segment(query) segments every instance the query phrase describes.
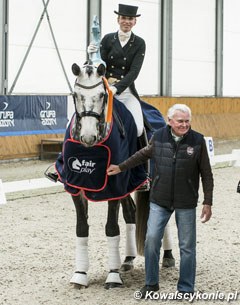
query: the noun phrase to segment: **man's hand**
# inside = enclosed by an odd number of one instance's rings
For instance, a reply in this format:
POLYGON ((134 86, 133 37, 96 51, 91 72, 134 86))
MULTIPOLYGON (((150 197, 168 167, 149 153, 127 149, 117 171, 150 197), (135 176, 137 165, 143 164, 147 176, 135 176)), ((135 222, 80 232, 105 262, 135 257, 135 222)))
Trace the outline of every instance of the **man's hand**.
POLYGON ((212 214, 211 205, 204 204, 202 210, 201 216, 200 219, 201 217, 201 222, 204 223, 206 222, 211 218, 212 214))
POLYGON ((121 172, 121 171, 118 165, 114 165, 112 164, 108 167, 107 172, 107 173, 109 176, 114 175, 115 175, 121 172))

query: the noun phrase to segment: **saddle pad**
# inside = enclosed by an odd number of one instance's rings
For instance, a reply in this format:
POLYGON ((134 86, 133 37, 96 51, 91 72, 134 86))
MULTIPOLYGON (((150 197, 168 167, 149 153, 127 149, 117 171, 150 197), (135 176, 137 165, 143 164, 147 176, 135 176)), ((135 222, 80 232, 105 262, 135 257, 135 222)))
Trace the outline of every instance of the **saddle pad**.
POLYGON ((108 147, 104 145, 98 145, 91 147, 87 148, 81 145, 77 142, 68 139, 64 145, 64 162, 65 182, 68 186, 89 191, 99 191, 105 188, 107 181, 108 177, 106 171, 109 165, 110 161, 110 151, 108 147))

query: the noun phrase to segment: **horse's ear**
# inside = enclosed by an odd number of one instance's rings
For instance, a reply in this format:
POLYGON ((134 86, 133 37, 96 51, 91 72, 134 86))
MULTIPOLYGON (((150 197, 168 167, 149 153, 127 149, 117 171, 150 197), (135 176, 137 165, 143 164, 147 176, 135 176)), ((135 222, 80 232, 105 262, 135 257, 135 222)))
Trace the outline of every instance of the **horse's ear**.
POLYGON ((100 64, 97 68, 97 72, 99 76, 101 76, 105 75, 106 69, 104 64, 100 64))
POLYGON ((75 63, 72 65, 72 71, 75 76, 79 76, 81 71, 79 66, 75 63))

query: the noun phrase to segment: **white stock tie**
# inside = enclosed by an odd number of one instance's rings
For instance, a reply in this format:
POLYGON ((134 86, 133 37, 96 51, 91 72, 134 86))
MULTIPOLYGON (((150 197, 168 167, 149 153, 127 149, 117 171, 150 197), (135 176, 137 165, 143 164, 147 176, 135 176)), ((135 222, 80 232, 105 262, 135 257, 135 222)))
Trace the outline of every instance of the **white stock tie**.
POLYGON ((127 32, 127 33, 120 31, 119 30, 118 35, 119 39, 122 46, 124 46, 128 41, 131 35, 131 32, 127 32))

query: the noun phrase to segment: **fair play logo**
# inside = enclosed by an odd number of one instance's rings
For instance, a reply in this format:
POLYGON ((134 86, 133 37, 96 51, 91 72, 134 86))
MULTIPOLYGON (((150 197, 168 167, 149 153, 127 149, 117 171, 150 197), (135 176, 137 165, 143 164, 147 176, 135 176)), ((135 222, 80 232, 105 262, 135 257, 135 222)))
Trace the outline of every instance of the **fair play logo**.
POLYGON ((72 157, 68 159, 68 165, 71 171, 73 171, 79 173, 85 173, 91 175, 96 169, 95 167, 96 163, 91 160, 87 161, 85 160, 81 160, 81 162, 78 158, 74 157, 72 157))

